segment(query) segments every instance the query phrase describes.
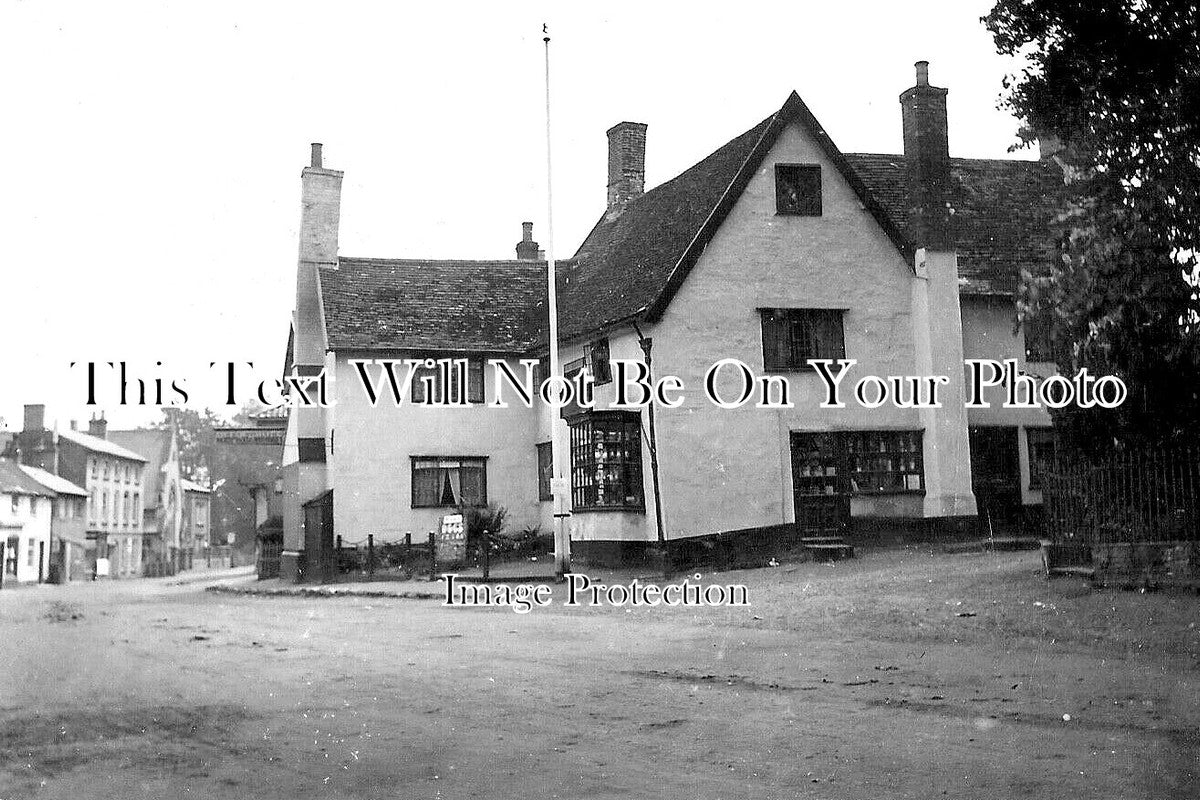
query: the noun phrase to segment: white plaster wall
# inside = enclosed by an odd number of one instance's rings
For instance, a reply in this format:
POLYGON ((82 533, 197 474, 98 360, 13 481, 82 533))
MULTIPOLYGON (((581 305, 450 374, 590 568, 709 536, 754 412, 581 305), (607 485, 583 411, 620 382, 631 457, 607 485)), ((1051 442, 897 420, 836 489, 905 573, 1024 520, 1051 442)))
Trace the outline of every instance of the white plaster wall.
MULTIPOLYGON (((679 375, 690 389, 685 407, 659 413, 659 445, 666 524, 671 538, 794 521, 789 432, 852 429, 921 429, 917 411, 883 407, 869 411, 854 404, 839 410, 817 408, 824 394, 819 378, 811 372, 788 373, 795 409, 774 411, 747 407, 730 411, 711 406, 702 394, 704 372, 713 362, 725 357, 740 358, 761 374, 763 363, 759 307, 843 308, 846 356, 860 361, 849 375, 914 375, 910 268, 843 178, 796 124, 782 134, 654 330, 656 373, 679 375), (820 217, 780 216, 775 213, 774 165, 778 162, 822 163, 823 213, 820 217)), ((889 510, 903 510, 912 503, 897 499, 889 510)))
MULTIPOLYGON (((439 409, 407 405, 396 407, 389 397, 372 408, 354 367, 347 362, 356 355, 336 355, 332 393, 337 403, 328 415, 332 448, 328 463, 329 486, 334 489, 335 532, 347 542, 362 540, 373 533, 378 541, 402 540, 407 532, 417 539, 438 528, 440 518, 454 508, 411 508, 411 456, 487 456, 487 501, 507 507, 509 531, 540 523, 543 514, 537 500, 536 411, 511 401, 507 409, 489 408, 479 403, 469 408, 439 409)), ((493 400, 493 377, 491 366, 485 368, 485 403, 493 400)), ((400 353, 388 357, 403 358, 424 355, 400 353)), ((514 371, 519 368, 518 359, 508 359, 514 371)))
MULTIPOLYGON (((1026 362, 1024 331, 1014 330, 1015 310, 1012 299, 1005 297, 967 296, 962 298, 964 358, 988 358, 1002 361, 1008 358, 1018 358, 1020 370, 1043 378, 1056 374, 1055 364, 1047 362, 1026 362)), ((1002 407, 1004 392, 1000 386, 986 389, 983 396, 991 407, 968 409, 968 418, 971 426, 1011 426, 1020 428, 1018 437, 1021 478, 1022 502, 1027 505, 1041 503, 1041 490, 1029 490, 1029 454, 1026 432, 1027 428, 1045 428, 1051 426, 1051 417, 1046 409, 1006 409, 1002 407)))

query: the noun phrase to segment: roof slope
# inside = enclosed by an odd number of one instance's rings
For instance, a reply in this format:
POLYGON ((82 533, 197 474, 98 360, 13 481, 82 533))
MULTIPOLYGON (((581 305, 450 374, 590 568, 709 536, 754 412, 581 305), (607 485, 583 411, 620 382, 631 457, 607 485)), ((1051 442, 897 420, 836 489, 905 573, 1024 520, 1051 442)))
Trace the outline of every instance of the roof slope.
POLYGON ((56 497, 56 492, 40 483, 29 475, 13 460, 0 457, 0 494, 21 495, 56 497))
POLYGON ((19 465, 20 469, 27 475, 42 486, 60 495, 71 495, 83 497, 89 496, 87 491, 62 477, 36 467, 24 465, 19 465))
MULTIPOLYGON (((560 338, 577 338, 633 318, 655 319, 661 314, 783 129, 794 121, 805 128, 903 255, 910 256, 914 248, 908 234, 908 196, 903 155, 841 153, 800 98, 793 92, 781 109, 674 178, 630 201, 619 215, 602 215, 571 260, 557 262, 560 338)), ((432 261, 341 258, 338 269, 320 271, 329 347, 334 350, 415 349, 450 351, 525 352, 545 342, 545 263, 518 261, 432 261)), ((1050 225, 1054 217, 1056 188, 1063 184, 1053 165, 1031 161, 964 159, 951 159, 960 275, 963 293, 1012 293, 1021 269, 1039 270, 1054 256, 1050 225)))
POLYGON ((559 313, 562 337, 568 337, 634 316, 644 310, 663 288, 673 269, 758 145, 774 117, 770 117, 726 144, 679 176, 631 200, 614 220, 603 216, 576 252, 574 268, 562 272, 559 313))
POLYGON ((145 462, 146 458, 113 442, 78 431, 65 430, 57 432, 59 436, 91 451, 121 458, 145 462))
POLYGON ((391 349, 453 350, 479 352, 526 352, 536 340, 541 326, 536 310, 545 291, 546 263, 529 261, 456 261, 341 258, 337 269, 322 269, 320 279, 330 349, 341 351, 391 349))
POLYGON ((158 508, 164 477, 162 467, 169 457, 171 437, 171 431, 167 429, 134 429, 130 430, 113 430, 108 432, 109 440, 133 452, 142 454, 145 463, 143 508, 148 511, 158 508))
MULTIPOLYGON (((1062 173, 1052 164, 1036 161, 951 158, 951 172, 959 270, 963 293, 1004 294, 1014 292, 1020 270, 1038 271, 1045 268, 1054 257, 1054 242, 1050 227, 1058 211, 1056 200, 1063 186, 1062 173)), ((908 194, 903 155, 847 154, 845 158, 899 228, 907 229, 908 194)))

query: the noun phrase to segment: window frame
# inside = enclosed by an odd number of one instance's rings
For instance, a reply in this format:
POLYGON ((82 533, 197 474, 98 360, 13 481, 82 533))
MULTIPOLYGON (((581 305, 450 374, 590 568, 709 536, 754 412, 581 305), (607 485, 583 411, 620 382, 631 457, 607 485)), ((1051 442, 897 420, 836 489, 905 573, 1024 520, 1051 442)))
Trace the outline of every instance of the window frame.
POLYGON ((568 421, 572 508, 573 512, 626 511, 645 513, 645 502, 641 423, 641 413, 626 411, 592 411, 572 418, 568 421), (622 497, 620 503, 606 503, 599 501, 604 482, 596 480, 596 476, 611 464, 619 471, 618 496, 622 497), (597 460, 597 445, 596 432, 599 426, 621 426, 619 431, 607 430, 607 434, 617 434, 619 439, 608 444, 615 444, 619 450, 613 458, 611 451, 603 462, 597 460))
POLYGON ((845 319, 846 309, 832 308, 759 308, 761 348, 764 371, 771 373, 810 371, 814 369, 808 362, 812 359, 842 359, 846 358, 845 333, 845 319), (820 352, 821 348, 812 347, 812 352, 801 349, 801 345, 817 344, 814 338, 819 334, 813 330, 820 325, 828 325, 831 321, 836 322, 837 338, 829 352, 820 352), (807 325, 808 341, 798 341, 795 328, 807 325), (783 334, 787 337, 782 346, 769 336, 769 329, 773 336, 783 334), (782 360, 776 360, 776 352, 785 349, 789 351, 782 360), (822 315, 828 315, 829 319, 822 321, 822 315), (768 326, 775 326, 772 331, 768 326))
MULTIPOLYGON (((775 164, 775 196, 776 216, 814 217, 823 216, 823 179, 821 165, 812 163, 790 163, 783 162, 775 164), (786 188, 790 186, 799 189, 803 187, 805 181, 813 181, 815 175, 815 192, 800 198, 798 191, 794 200, 786 195, 786 188)), ((810 182, 806 188, 813 188, 810 182)))
POLYGON ((460 477, 460 495, 458 504, 430 503, 418 503, 418 488, 417 475, 418 469, 430 469, 447 470, 456 468, 443 466, 431 467, 418 467, 418 462, 426 461, 449 462, 461 462, 456 469, 462 470, 462 462, 478 462, 482 472, 481 489, 481 500, 477 503, 468 504, 474 507, 484 507, 488 505, 487 494, 487 456, 429 455, 415 455, 410 457, 410 507, 414 509, 425 508, 458 508, 468 505, 461 496, 461 473, 460 477))

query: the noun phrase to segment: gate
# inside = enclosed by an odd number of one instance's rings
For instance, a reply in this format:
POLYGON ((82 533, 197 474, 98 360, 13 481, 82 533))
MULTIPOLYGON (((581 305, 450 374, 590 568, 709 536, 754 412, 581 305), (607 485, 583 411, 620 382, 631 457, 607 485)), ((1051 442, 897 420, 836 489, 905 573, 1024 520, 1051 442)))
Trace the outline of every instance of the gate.
POLYGON ((306 562, 305 579, 327 583, 334 580, 336 570, 334 542, 333 490, 329 490, 304 504, 304 531, 306 562))

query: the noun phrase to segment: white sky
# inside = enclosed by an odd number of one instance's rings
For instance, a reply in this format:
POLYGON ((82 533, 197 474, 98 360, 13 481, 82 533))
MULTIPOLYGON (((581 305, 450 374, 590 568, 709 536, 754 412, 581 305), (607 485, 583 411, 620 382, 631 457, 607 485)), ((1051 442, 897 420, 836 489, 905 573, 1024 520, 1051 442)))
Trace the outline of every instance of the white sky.
MULTIPOLYGON (((664 182, 776 110, 795 88, 843 151, 900 152, 899 93, 913 83, 913 61, 930 60, 932 84, 949 87, 950 147, 955 156, 1008 157, 1017 122, 996 109, 1002 78, 1016 65, 996 55, 980 20, 990 2, 764 2, 652 4, 647 2, 426 4, 263 2, 0 2, 0 156, 6 161, 0 199, 5 261, 0 268, 0 417, 19 430, 23 403, 46 402, 49 422, 88 418, 83 372, 69 362, 126 360, 137 375, 185 381, 196 406, 221 403, 208 361, 254 361, 260 380, 280 372, 294 288, 300 173, 313 140, 325 143, 325 166, 345 170, 340 251, 349 256, 511 259, 523 219, 535 221, 535 236, 545 247, 543 21, 551 25, 554 110, 556 252, 570 256, 604 208, 607 128, 621 120, 648 122, 647 187, 664 182)), ((158 408, 117 408, 111 382, 102 403, 114 428, 158 419, 158 408)))

